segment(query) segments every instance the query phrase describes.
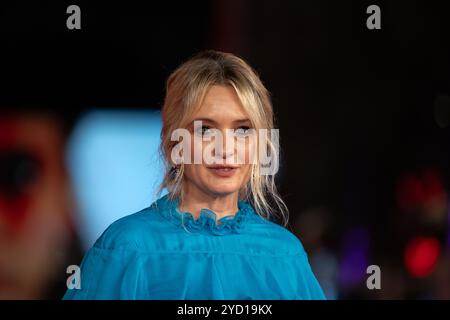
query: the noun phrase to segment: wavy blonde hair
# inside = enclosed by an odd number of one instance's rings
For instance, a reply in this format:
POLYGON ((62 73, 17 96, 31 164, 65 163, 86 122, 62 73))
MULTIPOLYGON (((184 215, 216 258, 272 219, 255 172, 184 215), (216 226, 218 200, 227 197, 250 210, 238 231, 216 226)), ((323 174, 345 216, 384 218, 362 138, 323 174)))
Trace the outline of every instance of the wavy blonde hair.
MULTIPOLYGON (((171 199, 178 197, 183 200, 183 188, 184 166, 180 165, 175 171, 175 166, 171 159, 171 152, 178 141, 171 141, 171 135, 174 130, 180 128, 186 128, 201 104, 206 93, 211 86, 218 85, 228 85, 233 87, 242 105, 255 129, 266 129, 270 132, 274 127, 274 116, 269 93, 254 70, 242 59, 230 53, 207 50, 199 53, 189 59, 175 70, 167 79, 166 94, 162 111, 162 125, 160 152, 165 165, 165 171, 164 178, 159 188, 159 194, 166 188, 171 199)), ((288 224, 288 209, 278 193, 275 182, 275 174, 267 175, 261 174, 261 165, 259 160, 251 166, 250 177, 245 185, 239 191, 239 198, 248 201, 259 215, 267 219, 281 219, 284 226, 288 224)), ((267 139, 267 147, 270 152, 278 152, 272 143, 271 139, 267 139)))

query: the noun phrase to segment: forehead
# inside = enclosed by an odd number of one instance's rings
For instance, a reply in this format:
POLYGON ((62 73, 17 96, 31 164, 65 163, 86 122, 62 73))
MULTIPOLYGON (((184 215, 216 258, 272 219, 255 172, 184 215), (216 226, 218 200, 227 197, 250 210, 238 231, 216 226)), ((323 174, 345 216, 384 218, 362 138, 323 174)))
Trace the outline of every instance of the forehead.
POLYGON ((220 119, 233 118, 245 118, 247 114, 238 97, 233 87, 229 86, 223 86, 213 85, 207 92, 198 110, 194 115, 196 117, 207 117, 220 119))

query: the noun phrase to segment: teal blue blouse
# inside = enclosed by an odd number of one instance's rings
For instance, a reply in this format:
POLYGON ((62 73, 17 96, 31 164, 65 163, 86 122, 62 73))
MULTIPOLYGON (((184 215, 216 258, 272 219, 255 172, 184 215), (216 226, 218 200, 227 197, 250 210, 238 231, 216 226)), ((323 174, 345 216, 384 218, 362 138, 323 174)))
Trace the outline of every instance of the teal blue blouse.
POLYGON ((226 216, 216 221, 216 214, 208 209, 202 209, 199 218, 195 219, 191 213, 178 210, 178 200, 171 200, 166 194, 153 203, 147 208, 118 220, 109 226, 86 254, 81 264, 81 289, 67 289, 63 299, 233 299, 325 299, 324 294, 311 269, 307 256, 299 239, 285 228, 258 215, 247 201, 238 200, 239 211, 234 215, 226 216))

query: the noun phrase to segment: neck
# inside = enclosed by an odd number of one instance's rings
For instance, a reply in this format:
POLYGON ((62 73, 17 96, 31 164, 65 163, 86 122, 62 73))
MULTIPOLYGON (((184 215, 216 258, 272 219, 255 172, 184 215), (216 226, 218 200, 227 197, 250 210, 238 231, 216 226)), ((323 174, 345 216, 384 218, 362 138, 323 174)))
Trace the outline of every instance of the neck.
POLYGON ((212 210, 216 215, 218 220, 225 216, 234 215, 239 209, 237 205, 238 201, 238 192, 233 193, 224 195, 214 195, 208 194, 199 190, 190 188, 185 188, 184 193, 183 201, 179 205, 179 209, 184 212, 190 212, 196 219, 199 217, 201 209, 206 208, 212 210))

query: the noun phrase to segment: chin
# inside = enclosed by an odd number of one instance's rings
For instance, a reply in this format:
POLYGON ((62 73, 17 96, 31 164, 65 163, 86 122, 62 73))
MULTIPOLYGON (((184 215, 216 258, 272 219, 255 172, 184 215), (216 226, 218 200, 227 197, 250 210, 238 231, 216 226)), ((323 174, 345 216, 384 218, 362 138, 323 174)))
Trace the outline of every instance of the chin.
POLYGON ((224 186, 214 185, 209 188, 210 192, 214 194, 221 195, 226 195, 235 193, 239 191, 239 187, 233 186, 224 186))
POLYGON ((209 190, 214 194, 223 196, 225 195, 229 195, 238 192, 239 189, 219 189, 215 188, 214 190, 209 190))

